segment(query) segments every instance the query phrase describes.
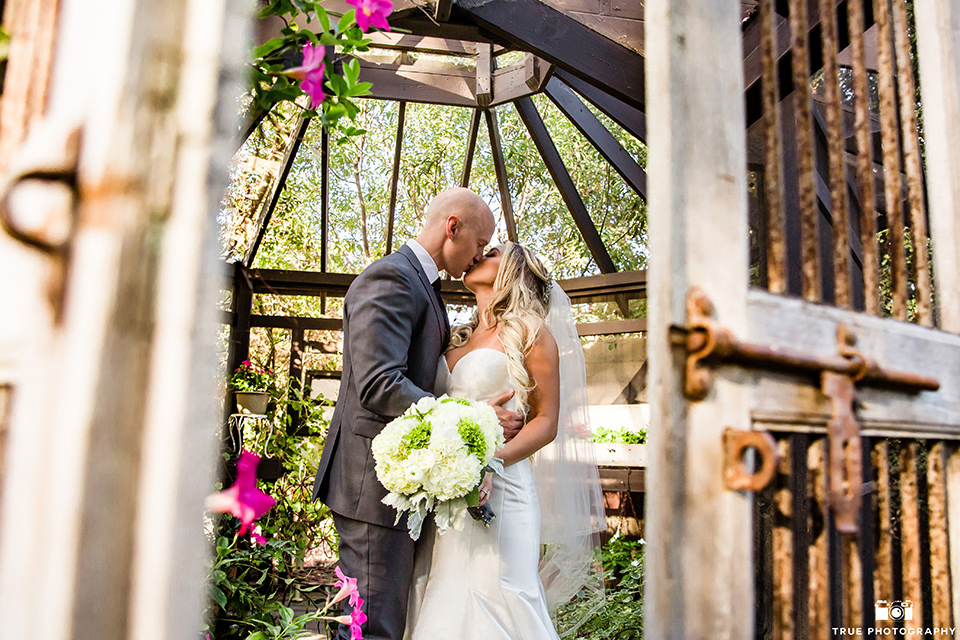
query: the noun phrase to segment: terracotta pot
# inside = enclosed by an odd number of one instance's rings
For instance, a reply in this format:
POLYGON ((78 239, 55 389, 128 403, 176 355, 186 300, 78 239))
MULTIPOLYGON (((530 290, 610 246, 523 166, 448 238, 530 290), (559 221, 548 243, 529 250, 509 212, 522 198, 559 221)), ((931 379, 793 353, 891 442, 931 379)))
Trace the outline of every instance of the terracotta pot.
POLYGON ((270 398, 270 394, 266 392, 236 392, 236 397, 238 412, 242 414, 255 415, 265 415, 270 398))

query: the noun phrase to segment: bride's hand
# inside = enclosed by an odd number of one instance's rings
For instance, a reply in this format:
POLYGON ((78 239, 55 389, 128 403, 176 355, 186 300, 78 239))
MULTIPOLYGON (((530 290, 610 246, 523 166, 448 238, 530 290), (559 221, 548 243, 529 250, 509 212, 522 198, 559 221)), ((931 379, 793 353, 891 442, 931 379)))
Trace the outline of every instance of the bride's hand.
POLYGON ((524 415, 520 412, 506 409, 502 406, 511 399, 515 394, 515 390, 509 389, 500 395, 490 400, 488 404, 493 407, 499 420, 504 433, 505 443, 513 439, 524 425, 524 415))
POLYGON ((479 492, 479 502, 478 506, 483 506, 489 501, 492 488, 492 473, 488 472, 484 477, 480 485, 479 492))

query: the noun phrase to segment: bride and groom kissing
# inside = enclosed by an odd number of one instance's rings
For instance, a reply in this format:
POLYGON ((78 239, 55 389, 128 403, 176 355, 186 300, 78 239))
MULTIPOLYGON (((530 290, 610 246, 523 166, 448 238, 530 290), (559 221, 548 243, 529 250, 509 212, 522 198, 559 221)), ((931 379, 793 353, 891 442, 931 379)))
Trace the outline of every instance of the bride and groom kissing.
MULTIPOLYGON (((346 293, 343 312, 343 363, 341 385, 315 482, 314 495, 331 509, 339 537, 340 568, 356 578, 367 608, 366 640, 504 639, 533 640, 559 638, 550 616, 555 607, 588 590, 602 601, 602 586, 594 556, 597 532, 605 527, 596 466, 576 456, 586 420, 585 373, 569 299, 551 280, 539 259, 527 248, 509 242, 484 252, 496 229, 493 214, 481 197, 462 187, 438 193, 428 207, 419 237, 364 269, 346 293), (381 502, 388 492, 378 481, 370 444, 384 426, 423 397, 444 395, 488 402, 496 411, 507 442, 495 455, 503 461, 503 475, 487 474, 480 488, 481 505, 490 502, 497 516, 488 526, 468 520, 462 531, 450 530, 441 536, 427 525, 419 541, 414 542, 392 508, 381 502), (468 323, 451 329, 440 293, 440 271, 462 281, 477 299, 477 311, 468 323)), ((349 639, 349 629, 341 626, 339 638, 349 639)), ((579 609, 589 613, 595 603, 579 609)))

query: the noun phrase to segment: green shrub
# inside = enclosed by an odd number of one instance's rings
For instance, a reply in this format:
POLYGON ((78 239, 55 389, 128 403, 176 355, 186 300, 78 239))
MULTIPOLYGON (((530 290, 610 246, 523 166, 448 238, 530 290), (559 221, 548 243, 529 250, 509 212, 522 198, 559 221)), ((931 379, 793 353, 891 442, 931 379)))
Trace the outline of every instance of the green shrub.
POLYGON ((610 429, 603 427, 597 427, 594 431, 593 438, 593 442, 598 443, 644 444, 646 443, 646 429, 642 428, 637 431, 633 431, 625 427, 621 427, 618 429, 610 429))

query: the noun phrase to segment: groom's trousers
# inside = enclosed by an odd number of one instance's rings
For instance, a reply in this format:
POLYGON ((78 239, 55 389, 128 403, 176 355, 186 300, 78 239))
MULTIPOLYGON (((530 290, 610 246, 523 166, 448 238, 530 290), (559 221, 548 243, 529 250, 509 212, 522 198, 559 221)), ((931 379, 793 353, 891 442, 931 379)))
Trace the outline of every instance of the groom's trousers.
MULTIPOLYGON (((415 543, 406 530, 397 530, 348 518, 334 513, 334 523, 340 537, 340 568, 348 577, 356 577, 360 596, 364 601, 362 609, 367 616, 367 621, 362 628, 364 640, 402 640, 405 626, 407 605, 414 564, 415 543)), ((349 627, 341 626, 337 637, 341 640, 350 640, 349 627)), ((345 614, 352 608, 345 602, 345 614)))

